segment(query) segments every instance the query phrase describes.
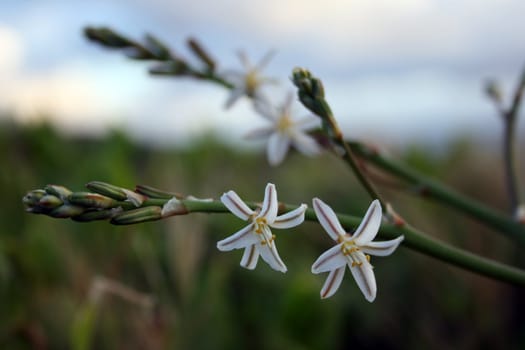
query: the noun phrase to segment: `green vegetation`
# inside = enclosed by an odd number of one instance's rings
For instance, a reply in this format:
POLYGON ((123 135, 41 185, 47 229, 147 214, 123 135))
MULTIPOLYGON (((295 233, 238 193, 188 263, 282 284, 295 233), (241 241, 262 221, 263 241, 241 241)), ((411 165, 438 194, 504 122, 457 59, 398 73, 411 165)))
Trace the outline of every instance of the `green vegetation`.
MULTIPOLYGON (((330 203, 336 211, 360 216, 369 203, 368 194, 355 182, 348 181, 348 169, 329 154, 313 160, 293 153, 281 167, 269 168, 264 154, 240 152, 225 146, 212 137, 203 138, 186 149, 156 149, 136 144, 117 130, 99 139, 65 137, 46 125, 23 128, 6 122, 0 126, 0 186, 3 195, 0 226, 0 348, 13 349, 297 349, 390 348, 394 349, 491 348, 520 348, 525 346, 525 306, 522 289, 472 274, 403 248, 387 259, 374 259, 379 294, 373 305, 366 302, 352 279, 347 278, 334 298, 321 301, 318 294, 325 277, 310 274, 311 263, 332 243, 319 225, 310 222, 292 230, 276 231, 280 253, 290 270, 283 275, 263 264, 252 272, 238 267, 242 252, 220 253, 215 243, 244 226, 244 222, 228 214, 196 214, 130 226, 111 226, 107 222, 81 223, 26 214, 21 199, 27 191, 54 182, 78 191, 88 181, 99 180, 130 188, 139 183, 199 197, 217 197, 232 188, 246 200, 260 200, 267 182, 276 183, 281 200, 291 203, 309 202, 315 195, 330 203)), ((486 256, 517 266, 525 266, 516 246, 505 237, 436 204, 388 190, 391 180, 377 181, 385 196, 409 222, 441 239, 486 256)), ((400 156, 413 167, 442 180, 464 193, 497 208, 505 207, 502 175, 486 167, 487 162, 499 160, 464 141, 456 143, 448 152, 423 157, 419 147, 411 148, 400 156)))

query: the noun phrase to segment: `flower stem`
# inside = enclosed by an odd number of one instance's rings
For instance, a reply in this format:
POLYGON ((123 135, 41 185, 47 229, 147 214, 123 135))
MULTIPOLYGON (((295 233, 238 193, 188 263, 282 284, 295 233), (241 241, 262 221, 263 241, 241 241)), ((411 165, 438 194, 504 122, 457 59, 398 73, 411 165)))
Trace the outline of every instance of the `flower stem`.
MULTIPOLYGON (((405 239, 402 244, 406 247, 437 259, 473 272, 495 279, 513 284, 525 286, 525 271, 469 252, 455 247, 431 237, 426 234, 407 225, 400 227, 389 224, 383 224, 379 231, 379 235, 386 239, 392 239, 404 234, 405 239)), ((229 212, 225 206, 219 201, 207 202, 182 200, 183 204, 185 205, 189 212, 207 212, 224 213, 229 212)), ((347 229, 358 226, 363 219, 359 217, 337 214, 338 218, 343 226, 347 229)), ((313 209, 307 209, 305 215, 305 220, 316 222, 318 221, 313 209)), ((296 206, 281 204, 280 206, 281 212, 287 212, 298 207, 296 206)), ((258 204, 252 203, 246 203, 253 208, 256 208, 258 204)))
POLYGON ((383 156, 378 151, 358 142, 346 142, 349 146, 358 156, 362 157, 384 171, 403 180, 408 182, 418 189, 418 193, 425 197, 430 198, 448 205, 476 219, 523 244, 525 244, 525 226, 514 220, 510 217, 469 198, 462 195, 452 189, 421 174, 399 163, 393 161, 383 156))
POLYGON ((520 191, 517 173, 516 150, 516 126, 518 114, 521 105, 522 97, 525 87, 525 71, 524 71, 514 94, 512 105, 507 111, 501 110, 500 111, 504 123, 503 146, 503 153, 505 168, 506 181, 510 207, 513 214, 516 213, 521 201, 520 196, 521 192, 520 191))

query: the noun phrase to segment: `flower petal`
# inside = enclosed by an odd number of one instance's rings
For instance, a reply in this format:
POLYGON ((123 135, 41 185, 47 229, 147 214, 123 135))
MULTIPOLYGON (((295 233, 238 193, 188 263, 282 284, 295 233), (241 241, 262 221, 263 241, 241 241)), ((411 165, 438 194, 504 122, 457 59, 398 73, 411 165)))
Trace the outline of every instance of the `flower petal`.
POLYGON ((254 99, 253 104, 255 111, 263 117, 272 122, 272 124, 275 124, 278 118, 278 113, 275 109, 275 107, 269 103, 266 99, 254 99))
POLYGON ((400 236, 395 239, 387 241, 374 242, 370 242, 364 245, 360 246, 360 249, 363 253, 378 256, 387 256, 393 253, 394 251, 404 239, 404 236, 400 236))
POLYGON ((344 265, 348 262, 346 258, 341 251, 342 243, 329 249, 322 254, 312 265, 311 272, 315 274, 332 270, 339 268, 344 265))
POLYGON ((253 139, 268 138, 274 131, 275 130, 271 127, 263 127, 252 130, 243 137, 246 139, 253 139))
POLYGON ((290 143, 290 139, 287 135, 277 132, 276 132, 269 136, 267 150, 267 155, 270 165, 274 166, 280 164, 283 160, 289 148, 290 143))
POLYGON ((320 223, 331 238, 337 242, 340 235, 346 235, 346 231, 342 227, 336 215, 332 209, 318 198, 313 198, 313 207, 317 217, 320 223))
POLYGON ((367 244, 373 240, 377 234, 378 231, 381 224, 382 213, 382 209, 379 201, 377 199, 372 202, 359 226, 355 232, 352 236, 352 240, 354 240, 357 245, 363 245, 367 244))
POLYGON ((243 267, 247 269, 252 270, 256 267, 258 261, 259 255, 259 253, 254 243, 254 245, 245 248, 240 264, 243 267))
POLYGON ((265 194, 261 210, 258 217, 262 217, 266 218, 267 223, 270 224, 274 222, 277 216, 278 208, 277 194, 276 189, 274 184, 268 183, 265 189, 265 194))
POLYGON ((221 196, 221 202, 236 216, 244 220, 248 220, 254 213, 254 211, 250 209, 234 191, 230 190, 221 196))
POLYGON ((332 296, 338 289, 344 276, 346 265, 337 269, 330 271, 330 272, 321 290, 320 294, 322 299, 328 298, 332 296))
POLYGON ((243 96, 245 92, 244 87, 245 86, 238 86, 240 87, 235 87, 231 92, 225 104, 224 108, 227 109, 228 109, 233 106, 233 105, 239 98, 243 96))
POLYGON ((270 226, 274 228, 283 229, 294 227, 300 225, 304 220, 304 216, 307 206, 306 204, 301 204, 298 208, 276 217, 274 221, 270 226))
POLYGON ((256 65, 255 68, 256 69, 259 71, 265 68, 266 66, 276 53, 274 50, 270 50, 272 51, 267 52, 256 65))
POLYGON ((376 296, 377 288, 374 274, 372 265, 368 262, 364 254, 360 253, 357 253, 353 256, 357 257, 360 263, 350 267, 353 276, 361 291, 364 295, 366 299, 370 302, 374 301, 376 296))
POLYGON ((281 259, 277 251, 275 243, 271 242, 270 244, 258 244, 257 247, 260 254, 264 261, 268 263, 269 266, 275 270, 283 272, 283 273, 287 271, 287 269, 285 265, 281 259))
POLYGON ((234 234, 222 240, 217 243, 217 248, 222 251, 227 251, 235 249, 244 248, 259 242, 258 238, 253 232, 253 223, 240 230, 234 234))
POLYGON ((321 147, 319 145, 316 140, 307 134, 301 131, 295 130, 293 134, 292 141, 293 144, 296 149, 303 154, 310 156, 318 155, 321 151, 321 147))

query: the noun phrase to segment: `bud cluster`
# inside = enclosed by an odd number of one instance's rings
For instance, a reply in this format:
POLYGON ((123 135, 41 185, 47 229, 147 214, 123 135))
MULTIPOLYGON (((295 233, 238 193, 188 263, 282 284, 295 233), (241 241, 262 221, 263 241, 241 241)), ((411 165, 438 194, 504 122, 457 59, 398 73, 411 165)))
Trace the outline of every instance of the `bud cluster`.
POLYGON ((75 221, 86 222, 100 220, 110 220, 110 223, 117 225, 126 225, 149 221, 158 220, 166 216, 186 214, 187 210, 181 202, 182 195, 166 192, 147 186, 139 186, 133 191, 106 183, 97 181, 92 181, 85 186, 93 192, 73 192, 65 187, 56 185, 48 185, 44 188, 31 191, 23 198, 23 202, 26 206, 26 210, 31 213, 47 215, 56 218, 70 218, 75 221), (177 207, 173 206, 176 201, 177 207), (164 207, 169 203, 168 208, 164 207))

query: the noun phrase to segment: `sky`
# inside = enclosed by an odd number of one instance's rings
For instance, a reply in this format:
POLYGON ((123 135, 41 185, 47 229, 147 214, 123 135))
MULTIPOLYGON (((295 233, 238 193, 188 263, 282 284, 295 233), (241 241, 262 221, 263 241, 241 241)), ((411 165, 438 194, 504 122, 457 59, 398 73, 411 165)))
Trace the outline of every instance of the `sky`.
MULTIPOLYGON (((275 50, 276 54, 263 73, 280 81, 271 91, 272 103, 279 105, 294 88, 288 77, 295 66, 306 67, 323 80, 328 100, 347 137, 388 140, 392 142, 420 141, 443 142, 457 135, 465 134, 483 138, 498 133, 502 126, 494 108, 483 93, 484 82, 496 78, 509 96, 525 63, 525 22, 522 17, 525 12, 525 2, 521 0, 395 0, 326 0, 320 1, 236 0, 194 1, 168 0, 93 0, 89 1, 5 0, 0 3, 0 110, 8 112, 21 122, 30 124, 47 118, 66 133, 100 134, 112 128, 122 128, 138 139, 153 142, 183 143, 201 134, 216 131, 229 140, 243 140, 243 136, 253 129, 265 125, 265 121, 253 111, 249 102, 243 99, 230 110, 223 109, 228 93, 225 89, 206 83, 182 79, 151 77, 147 74, 148 64, 128 60, 119 53, 106 50, 86 40, 81 33, 85 26, 109 26, 138 40, 146 33, 152 33, 176 51, 190 58, 184 43, 189 36, 197 38, 215 57, 221 70, 241 69, 236 52, 242 49, 254 63, 271 50, 275 50)), ((298 116, 307 115, 298 102, 294 109, 298 116)))

